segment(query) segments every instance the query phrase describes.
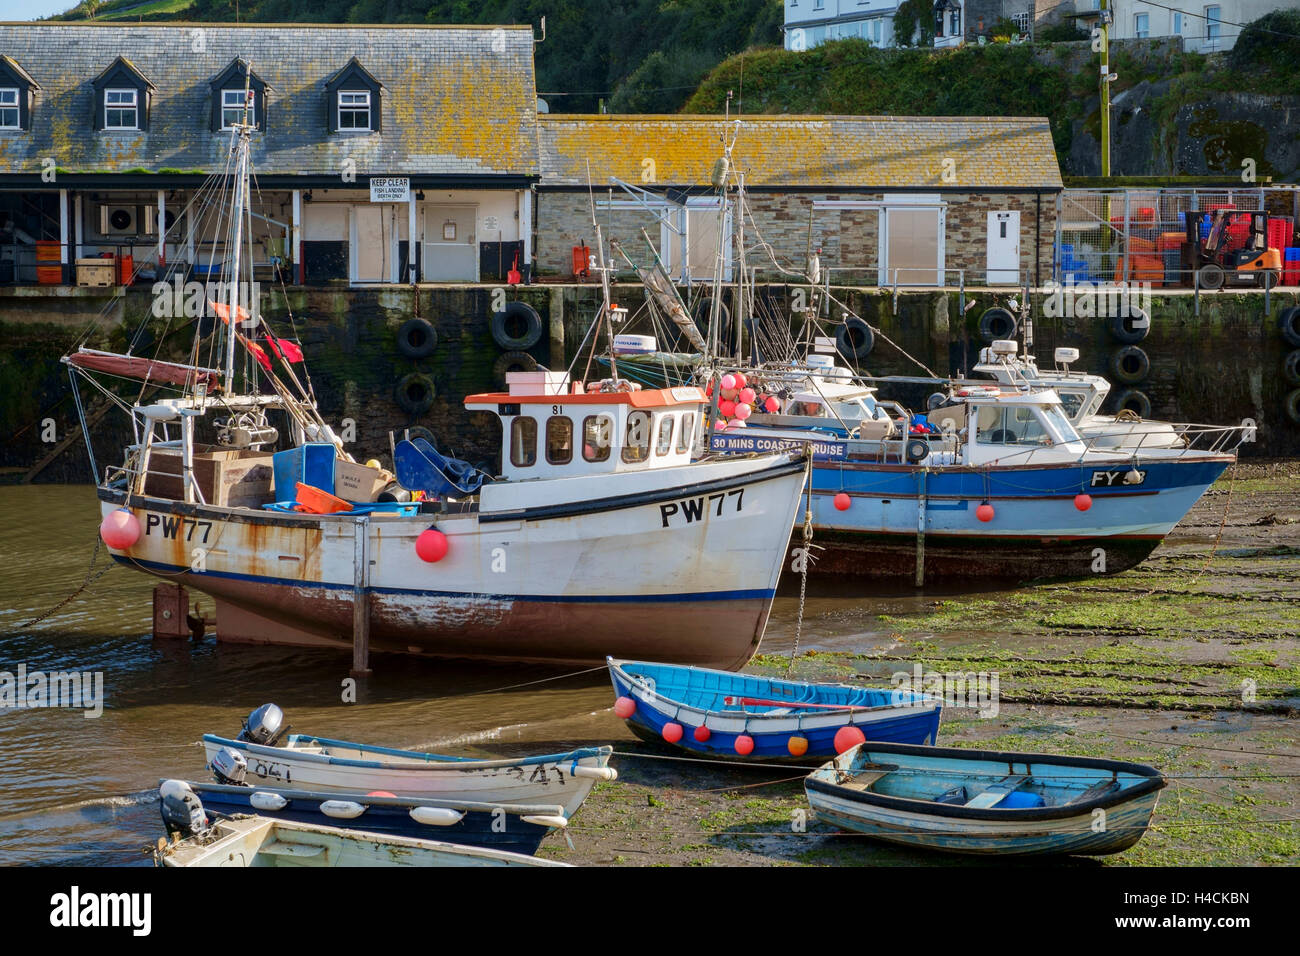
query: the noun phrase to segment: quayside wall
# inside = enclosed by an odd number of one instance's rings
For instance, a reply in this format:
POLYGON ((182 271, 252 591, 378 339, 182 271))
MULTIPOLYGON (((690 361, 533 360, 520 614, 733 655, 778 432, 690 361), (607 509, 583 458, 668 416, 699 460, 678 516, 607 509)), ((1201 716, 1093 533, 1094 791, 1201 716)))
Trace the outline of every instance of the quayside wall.
MULTIPOLYGON (((503 350, 490 334, 490 311, 503 292, 493 285, 419 288, 288 289, 268 294, 263 309, 281 335, 296 332, 306 354, 312 385, 327 419, 355 421, 354 456, 387 458, 389 434, 417 424, 431 429, 443 451, 495 468, 500 435, 493 416, 465 411, 461 403, 465 395, 494 390, 503 350), (437 346, 427 358, 409 358, 398 349, 397 334, 403 323, 418 313, 436 328, 437 346), (395 390, 409 376, 419 376, 435 392, 429 411, 413 417, 398 405, 395 390)), ((1256 442, 1243 448, 1243 457, 1300 457, 1300 426, 1287 420, 1283 403, 1300 384, 1288 380, 1285 370, 1293 348, 1278 331, 1281 310, 1298 304, 1296 292, 1273 293, 1267 315, 1262 292, 1227 292, 1193 295, 1157 293, 1151 299, 1152 329, 1139 346, 1149 359, 1150 373, 1133 385, 1115 384, 1111 399, 1126 387, 1141 389, 1150 399, 1153 418, 1216 424, 1257 423, 1256 442)), ((80 342, 98 348, 123 349, 150 313, 151 291, 143 286, 116 297, 94 289, 6 289, 0 293, 0 463, 8 480, 87 481, 91 476, 77 427, 69 380, 59 357, 80 342)), ((890 292, 876 289, 841 289, 835 295, 935 373, 950 374, 972 365, 980 347, 979 318, 987 308, 1005 304, 1006 296, 982 290, 890 292)), ((601 296, 596 285, 536 285, 504 290, 506 299, 526 301, 540 313, 544 331, 528 353, 542 365, 558 370, 577 357, 601 296)), ((1114 378, 1110 366, 1120 345, 1108 331, 1104 319, 1044 315, 1042 295, 1035 295, 1035 354, 1047 366, 1056 347, 1074 346, 1083 354, 1078 367, 1114 378)), ((151 356, 160 340, 162 357, 186 360, 193 324, 150 318, 135 351, 151 356)), ((124 414, 114 411, 98 419, 96 452, 100 465, 118 463, 130 433, 124 414)), ((860 367, 875 375, 924 375, 919 366, 879 337, 860 367)), ((921 408, 931 386, 890 386, 886 394, 921 408)), ((617 285, 614 298, 635 316, 643 297, 640 285, 617 285)), ((774 304, 791 303, 793 289, 771 285, 761 291, 774 304)), ((118 393, 135 398, 139 385, 117 384, 118 393)), ((83 390, 91 415, 98 409, 95 393, 83 390)))

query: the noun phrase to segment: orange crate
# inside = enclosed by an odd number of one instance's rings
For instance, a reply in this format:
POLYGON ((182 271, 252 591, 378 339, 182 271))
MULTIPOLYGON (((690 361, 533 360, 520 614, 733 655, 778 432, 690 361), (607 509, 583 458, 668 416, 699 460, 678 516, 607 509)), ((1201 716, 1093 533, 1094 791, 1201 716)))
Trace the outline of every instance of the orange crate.
POLYGON ((61 245, 59 241, 55 240, 38 240, 35 244, 37 262, 52 263, 56 263, 60 262, 61 256, 61 245))
POLYGON ((354 507, 351 503, 316 487, 297 482, 295 498, 299 511, 316 514, 327 514, 352 511, 354 507))
POLYGON ((1135 237, 1129 239, 1129 250, 1130 254, 1139 253, 1150 253, 1156 251, 1156 245, 1154 240, 1135 237))
POLYGON ((63 283, 63 269, 61 265, 53 265, 51 266, 39 265, 36 268, 38 283, 42 285, 59 285, 63 283))

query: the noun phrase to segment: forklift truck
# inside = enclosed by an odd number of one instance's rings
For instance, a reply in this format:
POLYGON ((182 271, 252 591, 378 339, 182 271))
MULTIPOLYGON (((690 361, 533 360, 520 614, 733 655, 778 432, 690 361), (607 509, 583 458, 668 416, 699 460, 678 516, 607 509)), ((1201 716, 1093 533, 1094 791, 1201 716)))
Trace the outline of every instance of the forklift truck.
POLYGON ((1267 246, 1267 213, 1260 211, 1215 210, 1211 215, 1211 225, 1206 239, 1201 240, 1201 225, 1205 216, 1188 213, 1186 217, 1187 236, 1183 248, 1183 270, 1197 273, 1200 289, 1215 290, 1222 288, 1225 282, 1236 285, 1256 285, 1261 288, 1279 286, 1282 269, 1281 251, 1267 246), (1245 247, 1235 250, 1226 249, 1229 223, 1244 216, 1250 216, 1250 235, 1245 247))

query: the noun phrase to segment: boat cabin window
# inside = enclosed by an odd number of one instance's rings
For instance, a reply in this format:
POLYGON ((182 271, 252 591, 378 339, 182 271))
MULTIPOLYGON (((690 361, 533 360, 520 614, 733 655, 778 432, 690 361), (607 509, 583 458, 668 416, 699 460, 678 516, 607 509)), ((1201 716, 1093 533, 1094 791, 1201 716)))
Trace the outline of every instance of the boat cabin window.
POLYGON ((799 416, 823 417, 825 413, 825 409, 823 404, 819 402, 793 402, 789 414, 799 416))
POLYGON ((530 416, 517 416, 512 420, 511 429, 511 448, 510 455, 512 464, 517 467, 525 467, 534 465, 537 457, 537 421, 530 416))
POLYGON ((672 447, 672 441, 675 416, 670 414, 661 415, 656 448, 656 454, 661 457, 670 454, 672 447))
POLYGON ((602 462, 609 459, 612 440, 613 421, 608 416, 600 415, 594 415, 585 417, 583 425, 583 459, 589 462, 602 462))
POLYGON ((679 427, 677 444, 676 448, 677 452, 682 453, 689 451, 693 435, 695 418, 694 413, 688 413, 683 414, 680 429, 679 427))
POLYGON ((1062 403, 1062 410, 1067 417, 1072 420, 1076 420, 1081 412, 1086 396, 1082 393, 1075 392, 1057 391, 1062 403))
POLYGON ((984 406, 978 412, 976 438, 979 443, 989 445, 1044 445, 1053 443, 1051 437, 1047 432, 1032 406, 984 406))
POLYGON ((546 422, 546 443, 545 447, 546 459, 549 464, 558 465, 569 463, 572 459, 572 448, 573 426, 572 420, 566 416, 551 416, 546 422))
POLYGON ((647 412, 640 410, 635 410, 628 415, 625 439, 621 453, 622 460, 626 463, 635 463, 645 461, 649 455, 651 420, 651 415, 647 412))

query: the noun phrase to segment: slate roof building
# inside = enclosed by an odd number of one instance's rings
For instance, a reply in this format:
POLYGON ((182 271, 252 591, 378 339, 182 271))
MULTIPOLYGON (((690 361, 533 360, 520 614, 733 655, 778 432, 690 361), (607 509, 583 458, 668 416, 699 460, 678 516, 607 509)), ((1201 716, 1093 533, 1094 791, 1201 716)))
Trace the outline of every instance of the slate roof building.
MULTIPOLYGON (((1063 187, 1047 120, 1028 118, 817 116, 744 116, 733 154, 734 167, 744 174, 749 208, 756 230, 746 235, 750 263, 763 278, 782 279, 777 264, 802 270, 810 252, 819 251, 835 282, 908 285, 1021 284, 1050 278, 1057 197, 1063 187)), ((592 204, 607 238, 619 238, 629 251, 644 252, 643 228, 674 277, 696 280, 711 276, 720 250, 728 267, 732 221, 720 223, 717 196, 709 185, 715 161, 722 155, 725 120, 719 116, 539 116, 541 163, 537 213, 538 271, 564 270, 573 246, 592 238, 592 204)))
POLYGON ((202 264, 219 248, 185 209, 195 189, 225 166, 231 141, 229 126, 242 113, 246 77, 259 130, 253 138, 259 265, 290 264, 293 280, 408 281, 413 265, 420 279, 473 281, 480 277, 481 242, 529 245, 530 186, 538 177, 532 31, 525 27, 399 27, 51 23, 0 25, 0 240, 0 282, 30 268, 33 242, 60 240, 62 262, 129 247, 137 263, 158 259, 202 264), (371 178, 408 180, 409 191, 393 201, 371 202, 371 178))

